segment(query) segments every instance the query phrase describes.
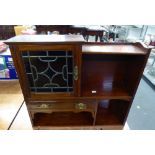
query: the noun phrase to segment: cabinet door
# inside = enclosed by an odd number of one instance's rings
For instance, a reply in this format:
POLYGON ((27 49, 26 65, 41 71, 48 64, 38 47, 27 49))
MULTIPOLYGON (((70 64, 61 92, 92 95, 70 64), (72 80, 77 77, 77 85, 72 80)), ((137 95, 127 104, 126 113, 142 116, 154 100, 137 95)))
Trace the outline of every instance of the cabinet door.
POLYGON ((63 97, 76 96, 77 92, 77 88, 78 72, 78 68, 76 52, 74 46, 70 45, 37 45, 29 45, 25 46, 19 46, 20 55, 19 58, 23 67, 23 71, 21 71, 26 78, 27 84, 29 85, 24 87, 28 87, 30 98, 35 99, 49 99, 52 97, 63 97))

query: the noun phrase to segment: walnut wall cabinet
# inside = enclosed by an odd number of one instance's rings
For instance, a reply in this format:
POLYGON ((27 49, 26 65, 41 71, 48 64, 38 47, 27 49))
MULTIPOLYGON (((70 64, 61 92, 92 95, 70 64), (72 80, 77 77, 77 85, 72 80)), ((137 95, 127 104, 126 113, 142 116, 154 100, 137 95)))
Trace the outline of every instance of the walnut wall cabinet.
POLYGON ((146 48, 140 43, 95 43, 85 42, 82 36, 78 35, 32 35, 28 36, 24 36, 17 36, 6 41, 10 48, 18 75, 24 97, 31 120, 34 129, 123 129, 126 120, 139 83, 151 49, 146 48))

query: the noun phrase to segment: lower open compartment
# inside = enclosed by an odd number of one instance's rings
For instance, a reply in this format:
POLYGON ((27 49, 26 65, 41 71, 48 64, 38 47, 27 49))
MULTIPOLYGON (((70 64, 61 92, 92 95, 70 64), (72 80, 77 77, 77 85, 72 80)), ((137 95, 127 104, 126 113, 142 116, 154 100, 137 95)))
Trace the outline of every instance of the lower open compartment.
POLYGON ((98 102, 98 107, 96 117, 95 125, 102 125, 106 126, 111 125, 124 125, 125 120, 130 106, 129 107, 130 103, 131 102, 122 100, 115 99, 111 100, 103 100, 98 102))
POLYGON ((93 100, 81 102, 65 102, 48 103, 31 104, 29 107, 30 113, 32 117, 33 128, 34 127, 64 127, 70 127, 70 129, 72 129, 71 127, 92 127, 100 129, 104 128, 107 129, 115 129, 116 126, 123 126, 125 122, 130 106, 130 101, 117 99, 112 99, 108 100, 97 100, 91 101, 93 100))
POLYGON ((88 100, 82 101, 84 100, 79 100, 77 101, 69 101, 61 102, 57 101, 52 103, 43 103, 45 102, 39 103, 33 103, 28 106, 32 118, 32 122, 34 127, 41 126, 53 127, 78 126, 93 126, 95 118, 96 111, 97 109, 97 105, 95 101, 91 100, 90 101, 88 100))
POLYGON ((93 125, 93 120, 94 120, 91 113, 89 112, 77 112, 79 113, 71 112, 54 112, 52 113, 36 113, 34 116, 34 126, 78 126, 93 125))

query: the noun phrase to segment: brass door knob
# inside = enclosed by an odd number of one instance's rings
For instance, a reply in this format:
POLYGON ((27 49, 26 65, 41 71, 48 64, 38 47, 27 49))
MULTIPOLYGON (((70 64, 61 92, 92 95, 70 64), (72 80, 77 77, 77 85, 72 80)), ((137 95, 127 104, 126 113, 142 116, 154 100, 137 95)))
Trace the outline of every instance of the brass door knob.
POLYGON ((75 66, 74 69, 74 74, 73 77, 74 75, 74 80, 78 80, 78 66, 75 66))

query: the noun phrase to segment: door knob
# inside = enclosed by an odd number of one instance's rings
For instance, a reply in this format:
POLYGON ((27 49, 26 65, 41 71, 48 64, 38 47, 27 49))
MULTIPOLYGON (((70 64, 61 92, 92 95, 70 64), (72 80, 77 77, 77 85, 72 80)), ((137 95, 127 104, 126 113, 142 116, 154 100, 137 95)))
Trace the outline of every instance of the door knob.
POLYGON ((74 80, 78 80, 78 66, 75 66, 74 69, 74 80))

